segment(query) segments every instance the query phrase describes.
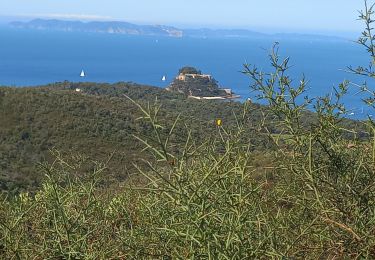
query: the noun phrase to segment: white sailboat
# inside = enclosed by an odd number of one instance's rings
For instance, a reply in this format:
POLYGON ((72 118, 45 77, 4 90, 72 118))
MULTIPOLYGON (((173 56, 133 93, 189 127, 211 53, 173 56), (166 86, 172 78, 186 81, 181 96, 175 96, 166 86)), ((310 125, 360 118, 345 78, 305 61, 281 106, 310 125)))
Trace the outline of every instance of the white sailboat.
POLYGON ((164 75, 161 80, 164 81, 166 81, 166 76, 164 75))
POLYGON ((85 77, 85 73, 83 69, 80 74, 80 77, 85 77))

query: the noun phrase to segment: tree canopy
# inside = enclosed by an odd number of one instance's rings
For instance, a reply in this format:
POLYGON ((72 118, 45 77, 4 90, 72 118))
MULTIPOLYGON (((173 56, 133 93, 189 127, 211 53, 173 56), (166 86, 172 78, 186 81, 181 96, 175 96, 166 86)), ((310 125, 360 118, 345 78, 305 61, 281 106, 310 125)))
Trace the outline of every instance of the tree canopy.
POLYGON ((188 66, 186 66, 184 67, 179 70, 179 74, 201 74, 201 71, 197 69, 194 67, 188 66))

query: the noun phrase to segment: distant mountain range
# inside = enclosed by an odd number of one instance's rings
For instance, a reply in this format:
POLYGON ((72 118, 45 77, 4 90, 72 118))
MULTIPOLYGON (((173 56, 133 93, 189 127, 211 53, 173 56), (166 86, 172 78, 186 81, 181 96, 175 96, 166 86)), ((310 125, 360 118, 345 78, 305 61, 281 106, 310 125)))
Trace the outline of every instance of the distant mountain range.
POLYGON ((182 37, 184 32, 174 27, 159 25, 138 25, 130 23, 124 22, 86 22, 76 21, 54 20, 35 19, 29 22, 14 22, 10 23, 11 27, 26 29, 51 30, 57 31, 78 32, 84 32, 107 33, 120 34, 143 35, 158 35, 165 36, 182 37))
POLYGON ((292 38, 310 40, 342 40, 342 38, 331 36, 296 34, 266 34, 243 29, 209 29, 205 28, 201 29, 180 29, 175 27, 162 25, 139 25, 126 22, 114 21, 96 21, 88 22, 59 20, 35 19, 28 22, 11 22, 10 26, 14 28, 58 31, 75 32, 107 33, 114 34, 142 35, 153 36, 185 37, 206 38, 215 38, 219 37, 232 38, 271 38, 275 40, 288 38, 288 39, 292 38))

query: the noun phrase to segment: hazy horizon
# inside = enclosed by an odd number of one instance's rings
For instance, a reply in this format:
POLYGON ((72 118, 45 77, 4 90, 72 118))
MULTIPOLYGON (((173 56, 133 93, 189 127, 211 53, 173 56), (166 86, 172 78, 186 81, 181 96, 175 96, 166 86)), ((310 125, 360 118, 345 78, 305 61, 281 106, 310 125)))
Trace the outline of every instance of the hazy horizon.
POLYGON ((55 2, 46 4, 44 0, 30 0, 26 3, 21 0, 5 0, 0 11, 0 22, 4 23, 14 20, 29 20, 37 18, 64 19, 90 21, 104 20, 109 21, 125 21, 140 24, 162 24, 182 28, 245 29, 270 33, 295 33, 320 34, 338 36, 353 36, 360 33, 363 24, 357 20, 359 10, 363 9, 364 3, 359 1, 342 4, 342 1, 334 0, 328 2, 321 0, 317 0, 313 2, 304 2, 296 0, 291 0, 282 3, 274 0, 268 0, 261 2, 238 0, 235 4, 227 2, 221 2, 210 0, 203 2, 192 0, 187 4, 179 0, 162 0, 155 2, 144 0, 133 2, 126 0, 109 0, 104 2, 97 0, 91 0, 89 4, 87 0, 67 0, 63 2, 55 2))
POLYGON ((31 21, 35 19, 44 19, 48 20, 52 19, 61 20, 74 21, 89 22, 96 21, 119 22, 127 22, 142 25, 163 25, 175 27, 181 29, 214 29, 212 30, 221 29, 246 30, 268 34, 277 34, 279 33, 284 34, 318 35, 327 36, 356 39, 361 34, 361 29, 349 31, 349 30, 338 31, 326 30, 302 29, 295 29, 276 27, 265 27, 257 26, 259 27, 241 26, 232 26, 204 24, 200 25, 189 24, 179 23, 163 23, 165 24, 156 23, 138 22, 126 20, 116 19, 110 19, 106 20, 102 19, 80 19, 76 18, 52 17, 46 17, 40 16, 36 17, 18 16, 8 17, 10 16, 0 16, 0 26, 6 27, 12 22, 19 21, 26 22, 31 21))

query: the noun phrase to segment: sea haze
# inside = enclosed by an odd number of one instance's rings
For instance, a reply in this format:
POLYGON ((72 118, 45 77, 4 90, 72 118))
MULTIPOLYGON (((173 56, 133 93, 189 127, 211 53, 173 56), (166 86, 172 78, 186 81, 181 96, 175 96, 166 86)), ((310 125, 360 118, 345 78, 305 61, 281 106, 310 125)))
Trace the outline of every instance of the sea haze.
MULTIPOLYGON (((360 65, 366 66, 369 60, 365 50, 352 41, 334 38, 311 37, 279 35, 274 38, 267 37, 241 38, 201 38, 185 37, 179 38, 156 36, 137 36, 94 33, 60 32, 14 29, 3 27, 0 31, 1 38, 0 59, 0 84, 11 86, 32 86, 67 80, 72 81, 83 81, 79 76, 83 68, 87 74, 85 81, 100 82, 107 82, 130 81, 143 84, 165 87, 176 75, 180 67, 187 65, 194 66, 206 73, 211 74, 218 80, 220 85, 231 88, 244 98, 254 97, 249 88, 250 80, 240 72, 246 62, 265 70, 269 70, 268 53, 275 40, 280 42, 280 53, 285 56, 290 56, 292 67, 290 73, 297 84, 303 73, 309 81, 310 89, 308 93, 312 97, 332 92, 332 87, 347 79, 359 84, 363 82, 363 78, 355 77, 341 70, 350 65, 356 66, 360 65), (164 74, 167 78, 167 83, 160 80, 164 74)), ((360 95, 354 95, 359 89, 352 87, 351 95, 346 99, 346 104, 351 108, 356 109, 354 117, 364 117, 367 110, 362 104, 360 95), (364 115, 360 113, 364 107, 364 115)))

